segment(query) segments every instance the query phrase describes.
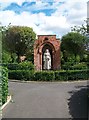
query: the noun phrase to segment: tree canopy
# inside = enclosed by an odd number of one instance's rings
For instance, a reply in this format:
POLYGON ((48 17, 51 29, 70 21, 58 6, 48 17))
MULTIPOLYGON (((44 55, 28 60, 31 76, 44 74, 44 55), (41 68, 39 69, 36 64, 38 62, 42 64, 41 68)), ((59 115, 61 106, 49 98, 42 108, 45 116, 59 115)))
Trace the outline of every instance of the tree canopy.
POLYGON ((3 39, 3 45, 5 48, 6 49, 12 54, 12 53, 16 53, 18 57, 19 60, 19 57, 25 55, 29 54, 33 54, 33 45, 36 38, 36 34, 34 32, 32 28, 23 26, 11 26, 5 31, 3 39))
POLYGON ((86 45, 86 49, 89 53, 89 21, 87 20, 85 20, 85 24, 80 25, 82 26, 77 26, 71 27, 71 31, 74 32, 80 33, 81 34, 85 36, 86 36, 86 40, 85 47, 86 45))
POLYGON ((83 54, 83 53, 85 49, 86 37, 77 32, 75 33, 76 32, 71 32, 67 34, 62 37, 62 41, 61 46, 62 52, 64 50, 70 54, 74 54, 76 57, 76 55, 80 55, 83 54))

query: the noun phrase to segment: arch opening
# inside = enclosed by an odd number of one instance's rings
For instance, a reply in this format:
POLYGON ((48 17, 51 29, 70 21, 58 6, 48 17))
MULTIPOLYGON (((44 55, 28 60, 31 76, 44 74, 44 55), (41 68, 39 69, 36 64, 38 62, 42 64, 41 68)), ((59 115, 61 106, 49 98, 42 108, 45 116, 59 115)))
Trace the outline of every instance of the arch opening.
POLYGON ((43 48, 42 49, 42 70, 46 70, 44 68, 44 54, 47 49, 48 49, 51 57, 51 66, 50 70, 53 70, 53 56, 52 51, 53 51, 51 46, 49 44, 45 44, 43 48))

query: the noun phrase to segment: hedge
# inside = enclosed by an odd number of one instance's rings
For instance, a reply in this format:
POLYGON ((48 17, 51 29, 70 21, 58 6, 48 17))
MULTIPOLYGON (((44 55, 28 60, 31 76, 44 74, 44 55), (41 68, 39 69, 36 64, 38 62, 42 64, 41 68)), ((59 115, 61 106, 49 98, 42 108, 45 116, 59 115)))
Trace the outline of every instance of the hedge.
POLYGON ((61 81, 74 80, 81 80, 79 79, 84 80, 85 80, 89 79, 89 70, 70 70, 56 71, 36 71, 22 70, 11 70, 13 71, 9 71, 9 79, 25 80, 29 80, 40 81, 52 81, 56 80, 57 82, 57 80, 61 81))
POLYGON ((34 72, 34 80, 35 80, 38 81, 36 80, 41 81, 51 81, 55 80, 55 75, 53 71, 37 71, 39 72, 34 72))
POLYGON ((3 63, 0 65, 6 67, 10 70, 34 70, 34 66, 32 62, 28 61, 30 62, 25 61, 24 62, 18 63, 3 63))
POLYGON ((34 76, 34 72, 33 71, 25 70, 10 70, 8 73, 9 80, 10 79, 23 80, 33 80, 34 76))
POLYGON ((62 64, 62 69, 67 70, 81 70, 88 69, 89 68, 88 64, 89 64, 88 62, 76 63, 66 62, 63 66, 62 64))
POLYGON ((2 104, 3 104, 7 101, 8 91, 8 69, 4 67, 0 67, 0 70, 1 76, 0 76, 2 81, 1 84, 2 90, 0 91, 2 94, 2 104))
POLYGON ((56 71, 55 74, 55 80, 63 80, 65 81, 70 80, 84 80, 85 78, 85 80, 89 79, 89 70, 67 70, 63 71, 56 71))

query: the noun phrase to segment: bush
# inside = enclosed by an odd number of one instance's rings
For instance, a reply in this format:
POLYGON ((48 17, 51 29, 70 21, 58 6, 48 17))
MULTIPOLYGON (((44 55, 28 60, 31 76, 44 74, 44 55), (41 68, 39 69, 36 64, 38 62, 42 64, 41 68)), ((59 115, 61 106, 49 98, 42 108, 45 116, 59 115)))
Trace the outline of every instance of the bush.
POLYGON ((73 64, 69 62, 66 62, 63 66, 62 64, 62 69, 67 70, 81 70, 88 69, 88 66, 86 62, 79 63, 75 63, 75 65, 73 62, 73 64))
POLYGON ((0 75, 2 82, 2 92, 1 90, 2 94, 2 104, 3 104, 7 101, 8 91, 8 72, 7 68, 3 67, 0 67, 0 69, 1 77, 0 75))
POLYGON ((27 62, 22 62, 18 64, 18 70, 34 70, 34 66, 32 62, 28 61, 30 62, 25 61, 27 62))
POLYGON ((12 70, 10 71, 9 72, 9 79, 25 80, 29 80, 40 81, 55 81, 53 80, 61 81, 76 80, 81 80, 79 79, 84 80, 86 79, 87 81, 89 78, 89 70, 70 70, 56 71, 39 71, 35 72, 30 70, 31 71, 27 70, 12 70))
POLYGON ((0 66, 6 67, 10 70, 17 70, 18 68, 18 63, 4 63, 0 64, 0 66))
POLYGON ((64 81, 62 80, 67 81, 68 80, 68 76, 66 71, 65 70, 63 71, 55 71, 55 80, 57 80, 64 81))
POLYGON ((6 63, 0 64, 5 67, 6 67, 10 70, 34 70, 34 66, 32 62, 22 62, 20 63, 6 63))
POLYGON ((86 63, 82 62, 84 63, 79 63, 74 65, 74 66, 71 67, 71 69, 76 70, 83 70, 88 68, 86 67, 88 67, 86 63))
POLYGON ((18 68, 18 63, 8 63, 7 66, 8 70, 17 70, 18 68))
POLYGON ((51 81, 55 80, 55 76, 53 71, 38 71, 40 72, 35 72, 34 75, 34 80, 43 81, 51 81))
POLYGON ((34 71, 24 70, 10 70, 9 73, 9 79, 23 80, 33 80, 34 75, 34 71))
POLYGON ((65 62, 65 64, 64 64, 60 67, 64 70, 72 69, 71 68, 72 65, 73 67, 74 62, 65 62))
POLYGON ((11 57, 10 53, 4 50, 2 50, 2 62, 5 63, 9 63, 11 61, 11 57))
POLYGON ((56 71, 55 74, 55 80, 62 80, 66 81, 69 80, 81 80, 79 79, 84 80, 87 79, 85 80, 89 79, 89 73, 88 75, 89 70, 65 70, 63 71, 56 71))

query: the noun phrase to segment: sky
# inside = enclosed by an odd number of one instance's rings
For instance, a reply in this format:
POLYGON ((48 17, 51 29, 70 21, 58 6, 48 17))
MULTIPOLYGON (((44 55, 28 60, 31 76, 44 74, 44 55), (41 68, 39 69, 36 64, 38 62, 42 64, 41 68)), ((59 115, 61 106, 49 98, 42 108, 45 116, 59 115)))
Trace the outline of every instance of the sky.
POLYGON ((0 0, 0 19, 1 25, 8 26, 10 22, 12 24, 10 25, 15 25, 32 27, 34 31, 37 35, 55 35, 60 38, 64 35, 71 31, 71 27, 76 26, 78 26, 84 24, 84 20, 86 20, 87 16, 87 4, 88 0, 0 0))

